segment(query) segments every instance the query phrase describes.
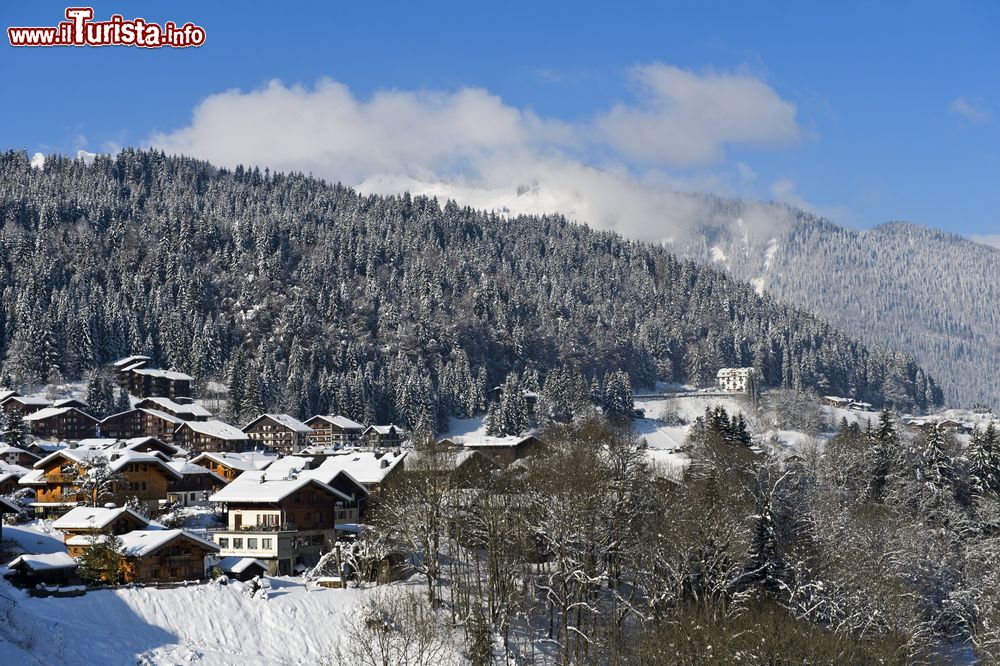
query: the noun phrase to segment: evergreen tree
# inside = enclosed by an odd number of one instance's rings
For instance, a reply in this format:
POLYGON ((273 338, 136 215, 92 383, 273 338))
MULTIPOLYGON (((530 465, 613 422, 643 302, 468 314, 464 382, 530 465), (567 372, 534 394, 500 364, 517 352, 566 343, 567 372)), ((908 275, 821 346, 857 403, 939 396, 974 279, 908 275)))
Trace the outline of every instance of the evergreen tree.
POLYGON ((4 442, 9 446, 20 448, 25 448, 30 441, 27 427, 22 418, 20 411, 13 409, 7 409, 4 414, 4 425, 3 434, 4 442))

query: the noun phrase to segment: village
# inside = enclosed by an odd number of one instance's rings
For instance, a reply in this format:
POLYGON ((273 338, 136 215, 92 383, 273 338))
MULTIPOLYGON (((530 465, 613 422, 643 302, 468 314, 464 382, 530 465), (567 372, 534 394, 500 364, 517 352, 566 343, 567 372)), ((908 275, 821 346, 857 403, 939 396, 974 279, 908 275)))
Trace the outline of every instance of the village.
MULTIPOLYGON (((362 424, 340 415, 316 415, 303 422, 286 414, 260 414, 241 428, 221 421, 191 397, 193 378, 183 373, 154 368, 148 356, 135 355, 116 361, 111 367, 118 386, 130 396, 131 408, 99 419, 89 414, 81 399, 49 400, 8 390, 0 395, 0 408, 7 421, 20 420, 28 437, 0 446, 0 508, 8 521, 42 521, 64 536, 65 553, 21 553, 9 562, 9 576, 21 586, 43 588, 79 584, 79 559, 111 537, 116 539, 126 564, 117 571, 97 572, 98 582, 157 585, 203 580, 216 573, 247 581, 255 576, 291 576, 312 568, 340 542, 353 540, 364 530, 367 511, 380 492, 407 472, 407 458, 419 460, 405 431, 392 424, 362 424), (193 526, 167 524, 186 514, 195 518, 193 526)), ((531 454, 542 444, 535 429, 518 436, 488 437, 481 430, 439 437, 438 445, 449 453, 453 470, 506 467, 531 454)), ((685 427, 676 428, 645 412, 662 409, 664 396, 637 396, 634 425, 651 462, 675 480, 686 463, 685 427)), ((751 402, 760 398, 752 368, 719 369, 715 387, 685 394, 691 399, 730 396, 751 402)), ((976 424, 952 417, 906 417, 900 422, 916 432, 935 423, 954 433, 969 434, 976 424)), ((871 404, 828 395, 822 401, 830 409, 874 418, 871 404)), ((538 394, 526 393, 526 406, 533 417, 538 394)), ((785 442, 785 455, 795 455, 794 442, 785 442)))
MULTIPOLYGON (((53 401, 8 390, 0 394, 0 408, 10 431, 12 421, 23 423, 23 435, 0 445, 0 508, 6 522, 41 521, 64 536, 65 553, 22 553, 9 562, 9 575, 18 585, 32 589, 80 584, 79 558, 111 537, 117 540, 125 561, 119 570, 98 574, 99 583, 157 585, 204 580, 214 572, 244 580, 260 575, 293 576, 313 567, 338 541, 354 539, 364 528, 365 514, 374 496, 404 473, 412 445, 403 429, 392 424, 361 424, 340 415, 316 415, 303 422, 286 414, 261 414, 241 428, 221 421, 191 397, 193 378, 183 373, 153 368, 149 357, 138 355, 117 360, 111 367, 118 386, 130 396, 132 408, 99 419, 88 413, 88 405, 76 398, 53 401), (216 523, 188 528, 166 526, 154 518, 186 513, 216 519, 216 523)), ((443 438, 439 444, 457 453, 455 466, 506 465, 527 455, 540 442, 531 433, 518 437, 443 438)))
MULTIPOLYGON (((546 447, 538 393, 525 390, 522 397, 530 419, 527 429, 518 435, 489 436, 483 418, 451 419, 451 428, 418 447, 414 435, 393 424, 362 424, 341 415, 320 414, 301 420, 282 413, 259 414, 240 427, 223 421, 193 396, 194 377, 155 367, 148 356, 129 356, 107 367, 123 399, 105 418, 94 417, 85 401, 71 397, 53 399, 6 389, 0 396, 6 442, 0 443, 0 507, 3 578, 35 605, 14 601, 57 627, 71 607, 54 598, 100 594, 102 590, 144 590, 134 603, 149 605, 158 594, 166 604, 194 604, 202 615, 212 610, 187 596, 192 588, 210 588, 216 604, 261 597, 276 586, 292 605, 308 603, 302 593, 324 589, 331 593, 313 613, 348 613, 363 589, 410 589, 431 578, 425 559, 411 549, 424 535, 387 541, 373 531, 373 509, 425 488, 408 477, 448 474, 447 492, 459 495, 487 490, 496 476, 516 479, 546 447), (218 582, 229 581, 228 593, 218 582)), ((662 386, 633 395, 628 423, 631 440, 664 493, 684 482, 684 471, 691 462, 691 431, 718 411, 747 420, 747 451, 784 467, 798 464, 846 423, 868 428, 881 417, 871 404, 850 397, 816 396, 801 404, 802 393, 761 389, 753 368, 721 368, 710 387, 662 386), (810 411, 819 415, 815 425, 807 424, 810 411)), ((949 409, 933 415, 896 415, 898 425, 912 438, 935 429, 966 443, 972 433, 994 423, 990 413, 949 409)), ((267 620, 281 630, 280 610, 273 610, 267 620)), ((418 511, 427 497, 415 497, 411 510, 418 511)), ((490 391, 492 401, 500 402, 501 386, 490 391)), ((178 648, 167 642, 156 658, 178 648)), ((8 593, 0 589, 0 613, 8 593)), ((428 516, 415 515, 412 522, 417 525, 428 516)), ((516 484, 510 500, 518 506, 516 484)))

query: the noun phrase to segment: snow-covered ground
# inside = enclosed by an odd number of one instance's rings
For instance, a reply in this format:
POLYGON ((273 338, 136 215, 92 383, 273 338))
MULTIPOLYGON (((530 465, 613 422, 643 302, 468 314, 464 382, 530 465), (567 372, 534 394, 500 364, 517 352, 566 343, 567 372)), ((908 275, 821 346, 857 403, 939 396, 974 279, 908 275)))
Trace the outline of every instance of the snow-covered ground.
POLYGON ((209 665, 252 664, 331 664, 339 634, 338 626, 369 589, 328 589, 310 586, 291 578, 270 578, 271 590, 267 599, 248 598, 241 582, 209 583, 171 589, 139 588, 93 591, 79 597, 32 598, 4 581, 0 583, 0 664, 126 665, 199 663, 209 665))

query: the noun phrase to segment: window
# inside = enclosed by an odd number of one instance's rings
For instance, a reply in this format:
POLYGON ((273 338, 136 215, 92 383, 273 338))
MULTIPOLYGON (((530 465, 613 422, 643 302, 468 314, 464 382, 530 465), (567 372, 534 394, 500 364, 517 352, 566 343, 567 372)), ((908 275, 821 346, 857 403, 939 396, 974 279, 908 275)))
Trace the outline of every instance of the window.
POLYGON ((241 538, 234 538, 233 541, 233 548, 236 549, 242 549, 243 547, 243 539, 241 538))
POLYGON ((262 548, 266 550, 270 550, 272 547, 272 539, 270 538, 263 538, 262 541, 262 548))
POLYGON ((229 546, 229 538, 225 537, 221 537, 218 539, 218 543, 220 547, 221 548, 228 548, 229 546))
POLYGON ((259 541, 255 538, 248 538, 247 541, 247 548, 252 550, 256 550, 257 548, 257 541, 259 541))

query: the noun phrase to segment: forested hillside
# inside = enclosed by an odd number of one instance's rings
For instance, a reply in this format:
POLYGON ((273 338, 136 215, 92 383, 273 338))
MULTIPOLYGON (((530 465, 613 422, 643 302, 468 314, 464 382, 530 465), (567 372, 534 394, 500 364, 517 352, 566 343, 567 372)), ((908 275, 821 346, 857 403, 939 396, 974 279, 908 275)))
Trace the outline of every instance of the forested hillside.
POLYGON ((0 349, 5 377, 21 385, 72 377, 126 353, 148 353, 161 365, 191 373, 203 384, 213 378, 228 384, 236 413, 279 409, 300 416, 323 412, 410 425, 483 410, 485 392, 511 372, 571 368, 593 380, 622 368, 639 387, 663 380, 709 384, 720 366, 756 366, 767 385, 814 389, 908 409, 923 409, 942 398, 932 378, 905 355, 870 349, 804 311, 781 305, 721 271, 678 259, 664 249, 551 217, 504 218, 424 198, 362 196, 351 190, 300 175, 217 169, 207 163, 130 149, 92 163, 50 156, 42 169, 31 168, 25 152, 9 152, 0 157, 0 286, 0 349))
POLYGON ((802 211, 777 204, 762 204, 703 197, 711 213, 688 234, 681 235, 674 248, 683 256, 729 269, 736 278, 750 281, 780 300, 808 309, 869 344, 911 354, 939 380, 950 403, 964 407, 980 402, 1000 407, 1000 250, 951 234, 906 223, 888 223, 863 232, 845 228, 802 211))

